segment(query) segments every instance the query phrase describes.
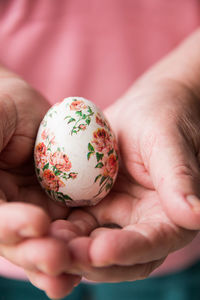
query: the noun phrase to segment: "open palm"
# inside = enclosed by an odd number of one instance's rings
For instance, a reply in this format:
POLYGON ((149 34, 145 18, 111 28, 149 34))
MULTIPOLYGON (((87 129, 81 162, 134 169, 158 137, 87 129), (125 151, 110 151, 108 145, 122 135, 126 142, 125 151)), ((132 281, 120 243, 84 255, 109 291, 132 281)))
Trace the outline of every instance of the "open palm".
MULTIPOLYGON (((200 203, 198 199, 200 174, 199 165, 199 129, 200 107, 199 100, 195 98, 188 88, 175 81, 168 80, 151 85, 139 83, 132 92, 109 108, 106 112, 118 139, 121 157, 121 167, 117 181, 111 193, 96 206, 73 210, 67 220, 78 226, 82 235, 88 234, 90 237, 77 237, 68 242, 77 265, 77 269, 87 278, 99 281, 113 281, 134 280, 146 276, 163 261, 168 254, 183 247, 191 241, 200 227, 199 217, 200 213, 200 203)), ((53 234, 59 235, 59 228, 62 232, 69 224, 56 222, 52 227, 53 234)))
MULTIPOLYGON (((82 230, 83 234, 88 233, 89 237, 77 237, 72 239, 68 244, 74 259, 75 266, 72 272, 81 274, 88 279, 96 281, 111 282, 134 280, 147 277, 150 273, 164 261, 168 254, 184 246, 192 240, 195 236, 197 232, 184 229, 174 224, 167 216, 162 208, 158 194, 155 190, 148 189, 134 182, 128 174, 124 171, 119 174, 118 179, 113 189, 109 195, 97 205, 93 207, 82 209, 74 209, 68 219, 71 222, 82 230)), ((63 234, 63 232, 73 230, 67 221, 56 221, 52 229, 53 233, 58 236, 63 234)), ((70 237, 68 233, 67 239, 70 237)))

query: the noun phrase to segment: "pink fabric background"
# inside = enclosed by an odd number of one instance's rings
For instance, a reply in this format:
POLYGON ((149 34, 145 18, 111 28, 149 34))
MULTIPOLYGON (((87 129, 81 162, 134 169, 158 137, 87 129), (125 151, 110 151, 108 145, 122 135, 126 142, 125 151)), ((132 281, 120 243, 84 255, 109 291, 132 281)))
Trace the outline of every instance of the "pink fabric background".
MULTIPOLYGON (((185 37, 199 26, 200 16, 200 0, 156 0, 152 1, 142 0, 61 0, 57 1, 53 0, 0 0, 0 61, 6 66, 19 74, 47 97, 51 103, 58 101, 67 96, 82 96, 92 100, 102 108, 106 107, 117 99, 134 81, 141 74, 149 67, 172 49, 185 37)), ((191 245, 171 256, 159 271, 165 272, 185 266, 200 256, 200 244, 198 240, 191 245)), ((0 273, 6 276, 25 278, 22 270, 1 259, 0 264, 0 273)))

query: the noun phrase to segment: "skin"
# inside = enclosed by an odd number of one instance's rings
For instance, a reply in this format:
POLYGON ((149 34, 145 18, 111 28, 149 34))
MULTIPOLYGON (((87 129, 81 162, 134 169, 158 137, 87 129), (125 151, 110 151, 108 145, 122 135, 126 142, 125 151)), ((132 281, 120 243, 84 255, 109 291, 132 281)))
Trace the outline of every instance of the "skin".
POLYGON ((198 77, 200 77, 199 68, 200 33, 198 31, 166 58, 139 79, 127 93, 105 112, 117 137, 120 150, 120 172, 116 183, 111 193, 96 206, 68 211, 58 206, 55 216, 49 206, 49 201, 34 182, 32 169, 25 164, 29 159, 33 142, 26 138, 25 145, 19 147, 19 154, 16 160, 13 150, 5 151, 6 147, 11 147, 14 136, 35 137, 37 127, 43 111, 34 113, 34 101, 31 108, 20 99, 26 93, 22 90, 14 94, 13 83, 7 86, 6 92, 11 98, 18 93, 18 126, 8 134, 4 127, 13 128, 9 122, 14 119, 9 116, 1 126, 2 130, 1 147, 3 179, 2 188, 2 204, 0 210, 5 208, 7 217, 16 219, 13 225, 0 222, 0 231, 6 242, 2 242, 0 249, 3 256, 24 268, 33 284, 42 289, 52 298, 60 298, 69 292, 81 277, 74 277, 68 273, 79 275, 98 282, 115 282, 145 278, 162 263, 168 254, 185 246, 195 237, 200 226, 199 175, 199 144, 200 110, 198 77), (28 234, 25 239, 15 241, 16 233, 23 223, 30 224, 34 227, 38 226, 36 236, 28 234), (37 210, 33 216, 26 219, 24 212, 30 207, 37 210), (19 115, 24 116, 27 126, 19 125, 19 115), (45 256, 45 244, 54 249, 45 256), (27 122, 32 117, 37 125, 27 132, 34 122, 27 122), (28 152, 20 157, 29 142, 28 152), (16 204, 18 209, 9 209, 16 204), (16 128, 24 129, 17 132, 16 128), (64 216, 68 220, 61 220, 64 216), (32 255, 28 255, 28 248, 32 255), (34 206, 26 201, 36 204, 34 206))
POLYGON ((52 224, 51 231, 52 235, 65 239, 73 255, 74 265, 70 272, 81 274, 88 279, 100 282, 115 282, 145 278, 164 261, 168 254, 185 246, 195 237, 200 227, 200 194, 199 181, 200 177, 199 162, 200 138, 200 114, 199 63, 200 34, 199 30, 173 52, 141 77, 125 95, 109 108, 105 112, 117 137, 120 150, 120 172, 115 186, 109 195, 96 206, 73 210, 68 217, 68 221, 57 221, 52 224), (80 229, 88 227, 89 233, 87 237, 82 233, 73 235, 73 228, 68 228, 70 222, 80 229))
POLYGON ((57 206, 53 201, 49 199, 41 189, 36 179, 33 160, 33 153, 34 143, 38 127, 49 106, 46 100, 38 93, 31 88, 28 84, 18 77, 1 67, 0 74, 0 163, 0 254, 5 258, 28 271, 38 274, 48 273, 48 277, 44 280, 40 282, 40 288, 45 289, 47 281, 51 287, 48 292, 49 296, 54 296, 54 288, 58 289, 57 295, 60 297, 70 292, 74 285, 81 280, 79 276, 65 275, 60 275, 63 271, 67 269, 71 263, 70 254, 66 244, 62 241, 51 237, 48 233, 50 229, 51 222, 56 219, 60 219, 66 217, 69 210, 65 207, 57 206), (65 284, 62 283, 65 278, 65 284))
MULTIPOLYGON (((199 190, 198 178, 199 179, 198 159, 195 154, 196 150, 193 145, 199 145, 198 127, 196 127, 197 136, 194 136, 194 129, 200 117, 200 109, 198 101, 190 97, 190 93, 172 81, 165 81, 146 93, 152 95, 152 100, 140 94, 140 104, 131 99, 135 105, 131 104, 136 118, 131 118, 130 110, 126 110, 121 118, 114 112, 110 122, 116 130, 121 152, 121 164, 118 179, 111 193, 97 205, 93 207, 74 210, 70 213, 68 220, 75 223, 78 227, 83 227, 79 220, 91 224, 90 237, 74 237, 68 244, 73 255, 76 266, 72 272, 78 272, 88 279, 102 282, 106 281, 113 282, 145 278, 164 261, 168 254, 183 247, 191 241, 195 236, 199 227, 200 211, 197 205, 187 201, 187 195, 198 194, 199 190), (155 119, 154 107, 161 107, 161 100, 163 109, 159 109, 159 118, 155 119), (186 125, 186 116, 193 112, 190 125, 187 119, 187 132, 184 132, 186 125), (168 102, 161 95, 165 88, 165 93, 168 102), (175 114, 170 117, 172 106, 175 114), (174 94, 178 95, 177 103, 174 94), (182 116, 183 120, 179 120, 178 116, 182 116), (192 142, 188 137, 195 138, 192 142), (124 122, 127 118, 131 122, 124 122), (116 228, 104 228, 112 226, 116 228), (152 101, 151 106, 148 101, 152 101)), ((111 115, 111 110, 122 111, 122 107, 118 109, 114 106, 109 108, 108 115, 111 115)), ((53 228, 54 235, 59 231, 58 220, 56 223, 57 229, 53 228)), ((123 105, 120 101, 118 105, 123 105)))

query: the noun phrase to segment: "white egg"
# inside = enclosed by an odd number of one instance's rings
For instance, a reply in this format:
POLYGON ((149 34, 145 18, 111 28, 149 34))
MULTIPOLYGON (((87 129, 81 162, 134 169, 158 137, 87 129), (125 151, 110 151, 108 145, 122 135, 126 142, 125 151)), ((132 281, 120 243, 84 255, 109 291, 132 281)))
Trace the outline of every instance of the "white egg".
POLYGON ((34 153, 36 172, 39 182, 51 198, 57 201, 63 202, 68 206, 74 206, 95 205, 108 194, 114 183, 117 176, 118 168, 117 142, 108 122, 102 112, 92 102, 80 97, 69 97, 51 107, 40 124, 36 140, 34 153))

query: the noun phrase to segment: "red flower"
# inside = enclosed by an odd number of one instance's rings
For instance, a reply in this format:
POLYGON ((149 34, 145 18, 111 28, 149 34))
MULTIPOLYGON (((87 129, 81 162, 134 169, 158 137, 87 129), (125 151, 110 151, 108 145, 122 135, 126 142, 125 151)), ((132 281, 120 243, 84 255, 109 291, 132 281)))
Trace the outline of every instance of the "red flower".
POLYGON ((44 171, 42 177, 42 183, 45 189, 50 190, 56 191, 56 193, 59 189, 59 187, 63 187, 64 185, 64 184, 60 179, 60 178, 55 175, 51 170, 48 169, 44 171))
POLYGON ((53 136, 50 141, 50 144, 55 145, 55 136, 53 136))
POLYGON ((107 120, 102 116, 101 115, 100 113, 97 113, 96 118, 96 123, 102 127, 107 128, 109 130, 111 130, 110 126, 107 120))
POLYGON ((70 105, 70 110, 80 111, 81 110, 87 108, 87 107, 83 101, 81 100, 77 100, 73 101, 70 105))
POLYGON ((46 129, 42 131, 44 132, 41 133, 41 136, 43 140, 46 140, 48 136, 48 133, 46 129))
POLYGON ((45 144, 42 142, 38 144, 35 149, 35 161, 37 166, 41 168, 44 166, 47 160, 46 159, 46 149, 47 151, 45 144))
POLYGON ((103 150, 107 149, 107 151, 109 151, 111 146, 110 139, 110 137, 108 133, 105 129, 102 128, 102 129, 99 128, 98 130, 93 133, 94 141, 93 139, 92 144, 93 142, 95 147, 98 152, 102 152, 103 150))
POLYGON ((40 154, 41 155, 46 155, 46 147, 44 143, 43 142, 39 143, 36 147, 36 153, 40 154))
POLYGON ((86 129, 86 125, 82 124, 80 124, 79 127, 81 130, 85 130, 86 129))
POLYGON ((41 134, 42 139, 44 140, 48 139, 50 144, 54 145, 55 143, 55 135, 51 132, 50 131, 45 129, 41 134))
POLYGON ((98 113, 97 112, 96 119, 96 123, 102 127, 106 126, 105 125, 105 123, 103 119, 102 119, 100 114, 98 113))
POLYGON ((113 178, 114 177, 116 173, 118 168, 117 157, 113 154, 111 154, 104 163, 103 172, 103 176, 107 177, 108 176, 113 178))
POLYGON ((50 164, 54 166, 59 170, 63 172, 67 172, 70 171, 70 170, 72 166, 71 162, 69 160, 68 156, 59 151, 55 152, 55 153, 50 155, 50 164))

